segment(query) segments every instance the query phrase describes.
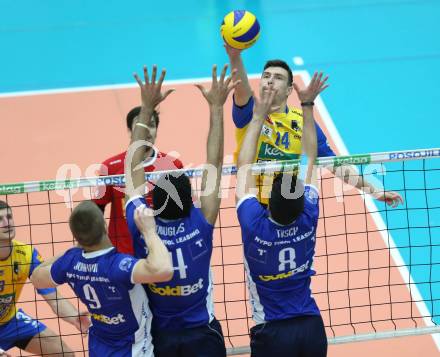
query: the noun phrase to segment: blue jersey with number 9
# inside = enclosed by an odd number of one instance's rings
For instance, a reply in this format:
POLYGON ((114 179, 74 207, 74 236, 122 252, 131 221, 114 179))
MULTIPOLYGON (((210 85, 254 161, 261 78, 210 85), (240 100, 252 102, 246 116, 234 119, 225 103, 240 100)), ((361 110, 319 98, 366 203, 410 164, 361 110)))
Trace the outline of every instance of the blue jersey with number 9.
POLYGON ((70 249, 53 263, 51 270, 51 275, 54 282, 58 284, 68 283, 77 296, 87 307, 91 315, 92 323, 90 330, 91 338, 96 336, 105 341, 111 346, 124 345, 128 343, 135 344, 140 342, 145 344, 143 350, 152 352, 152 347, 150 331, 152 316, 148 304, 148 298, 141 284, 134 284, 132 280, 132 273, 138 259, 125 254, 118 253, 114 247, 102 250, 87 253, 81 249, 76 247, 70 249))
POLYGON ((258 324, 268 321, 279 320, 305 315, 320 315, 319 310, 311 294, 310 286, 311 276, 316 273, 311 269, 315 250, 316 234, 319 213, 318 198, 318 191, 312 186, 306 185, 304 195, 304 212, 290 225, 279 225, 269 217, 269 212, 257 200, 255 196, 246 196, 237 204, 238 218, 241 226, 244 249, 246 271, 254 320, 258 324))
MULTIPOLYGON (((163 283, 152 283, 145 286, 149 299, 154 318, 153 325, 158 328, 165 329, 173 329, 190 328, 205 325, 214 319, 212 290, 213 286, 210 262, 213 246, 213 226, 207 222, 200 209, 192 206, 189 216, 178 220, 166 221, 156 217, 157 233, 171 254, 174 270, 173 280, 163 283)), ((144 258, 147 254, 145 243, 134 221, 134 210, 141 204, 146 204, 144 198, 138 197, 127 202, 126 215, 128 226, 133 239, 135 257, 144 258)))

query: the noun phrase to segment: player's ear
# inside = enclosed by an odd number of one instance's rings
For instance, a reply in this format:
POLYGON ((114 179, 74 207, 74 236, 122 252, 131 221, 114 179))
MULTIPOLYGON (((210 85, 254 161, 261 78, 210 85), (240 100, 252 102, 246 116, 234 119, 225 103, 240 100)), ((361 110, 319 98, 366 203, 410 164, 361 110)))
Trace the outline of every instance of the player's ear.
POLYGON ((293 85, 289 85, 291 86, 288 86, 287 91, 287 96, 291 96, 289 95, 291 94, 293 89, 293 85))

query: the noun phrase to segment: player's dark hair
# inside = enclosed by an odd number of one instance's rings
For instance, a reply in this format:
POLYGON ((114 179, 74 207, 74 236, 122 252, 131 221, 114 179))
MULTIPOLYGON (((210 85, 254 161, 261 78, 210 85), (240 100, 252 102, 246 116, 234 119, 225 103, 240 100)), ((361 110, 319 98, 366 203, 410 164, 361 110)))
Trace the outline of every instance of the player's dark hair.
POLYGON ((73 235, 80 245, 86 247, 94 246, 99 243, 106 233, 106 223, 102 212, 94 202, 90 201, 84 201, 74 208, 69 220, 69 225, 73 235))
MULTIPOLYGON (((126 117, 126 121, 127 127, 131 132, 134 119, 139 115, 141 110, 141 106, 136 106, 129 111, 126 117)), ((157 111, 155 109, 153 112, 153 117, 155 121, 156 127, 157 128, 159 124, 159 115, 157 111)))
POLYGON ((8 203, 4 201, 0 200, 0 209, 7 209, 12 210, 8 203))
POLYGON ((284 225, 290 224, 303 212, 304 206, 304 184, 302 180, 297 178, 297 175, 293 174, 284 173, 276 176, 273 182, 272 187, 271 196, 269 200, 269 209, 272 219, 278 223, 284 225), (284 197, 283 192, 287 192, 290 194, 294 194, 295 198, 291 197, 284 197))
POLYGON ((289 86, 292 86, 293 82, 293 76, 292 71, 288 64, 285 61, 277 59, 273 59, 275 60, 271 60, 267 61, 264 67, 264 71, 265 70, 270 67, 280 67, 284 69, 288 72, 288 82, 289 86))
POLYGON ((192 204, 192 193, 190 179, 183 173, 171 173, 162 175, 156 183, 152 193, 153 206, 154 210, 158 211, 158 217, 173 220, 183 218, 189 216, 192 204))

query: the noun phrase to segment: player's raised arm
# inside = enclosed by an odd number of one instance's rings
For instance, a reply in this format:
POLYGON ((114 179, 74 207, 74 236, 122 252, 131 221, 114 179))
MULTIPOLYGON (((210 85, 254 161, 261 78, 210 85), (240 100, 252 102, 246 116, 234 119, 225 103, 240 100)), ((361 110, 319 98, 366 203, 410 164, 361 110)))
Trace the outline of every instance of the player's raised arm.
POLYGON ((162 93, 162 86, 166 72, 164 68, 159 79, 156 83, 157 67, 153 65, 151 80, 146 66, 144 66, 144 78, 145 82, 144 84, 137 74, 133 74, 140 88, 142 103, 142 107, 139 115, 135 121, 133 127, 132 137, 130 146, 127 152, 125 164, 126 184, 126 196, 127 200, 135 196, 143 195, 145 191, 144 187, 145 183, 145 173, 142 164, 145 156, 147 145, 151 145, 146 140, 148 133, 148 121, 154 120, 153 115, 154 109, 175 89, 170 89, 162 93))
POLYGON ((274 100, 276 92, 272 86, 270 86, 267 91, 263 91, 260 100, 255 99, 255 105, 252 119, 248 126, 238 158, 237 165, 238 172, 237 175, 237 181, 236 198, 237 202, 244 196, 250 193, 256 186, 255 177, 252 175, 251 166, 255 161, 258 140, 260 135, 263 124, 269 112, 274 100))
POLYGON ((232 79, 237 70, 233 71, 231 76, 225 79, 226 75, 227 65, 224 66, 219 79, 217 79, 217 68, 214 64, 212 71, 212 83, 209 91, 201 85, 195 85, 201 92, 208 103, 210 112, 210 126, 207 141, 207 166, 203 174, 202 181, 201 209, 207 221, 211 224, 215 224, 220 205, 219 189, 220 185, 224 151, 223 109, 224 104, 229 94, 233 88, 236 88, 240 81, 233 82, 232 79), (208 175, 214 171, 216 175, 208 175))
POLYGON ((141 283, 162 282, 171 280, 173 276, 173 268, 171 258, 171 256, 156 231, 156 226, 152 210, 143 205, 137 208, 134 214, 135 222, 144 239, 149 252, 147 257, 138 261, 133 271, 133 283, 141 283))
POLYGON ((252 95, 252 90, 250 86, 247 74, 241 55, 242 50, 236 49, 225 43, 224 42, 224 46, 230 62, 231 71, 236 70, 236 79, 241 81, 236 87, 234 91, 234 96, 235 104, 239 106, 243 106, 248 103, 249 100, 252 95))
POLYGON ((317 147, 316 130, 313 112, 314 101, 318 95, 328 87, 326 83, 328 79, 327 75, 323 80, 323 73, 315 73, 310 83, 306 88, 302 89, 295 83, 292 84, 297 94, 302 106, 304 122, 303 135, 302 141, 303 149, 308 158, 314 160, 317 156, 317 147))

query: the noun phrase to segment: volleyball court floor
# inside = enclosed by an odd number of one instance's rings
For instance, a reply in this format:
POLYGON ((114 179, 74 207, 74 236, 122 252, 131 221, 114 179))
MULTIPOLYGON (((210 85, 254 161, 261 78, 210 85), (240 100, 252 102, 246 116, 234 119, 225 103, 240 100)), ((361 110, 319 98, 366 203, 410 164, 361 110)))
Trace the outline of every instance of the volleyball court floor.
MULTIPOLYGON (((326 329, 329 337, 362 333, 398 328, 421 326, 430 321, 420 318, 428 313, 423 302, 411 302, 405 268, 392 267, 401 264, 398 252, 386 249, 389 242, 379 214, 367 214, 367 210, 374 210, 374 206, 353 190, 347 191, 343 202, 338 202, 331 193, 335 184, 327 173, 320 187, 323 193, 315 263, 316 276, 313 282, 314 295, 322 311, 325 324, 334 326, 326 329)), ((38 93, 0 98, 0 117, 13 119, 2 122, 2 132, 15 135, 3 135, 3 146, 12 148, 11 155, 4 160, 6 171, 2 172, 2 183, 56 178, 58 168, 65 166, 67 177, 93 176, 97 165, 108 157, 125 150, 129 140, 125 125, 125 113, 140 102, 137 87, 127 87, 99 88, 48 93, 38 93)), ((227 347, 248 345, 247 329, 252 326, 244 283, 240 237, 234 206, 233 179, 224 178, 222 208, 215 233, 215 247, 212 260, 215 282, 214 295, 217 318, 222 321, 227 347)), ((204 162, 209 119, 208 107, 190 80, 167 83, 178 90, 160 107, 161 119, 158 134, 157 145, 161 150, 178 156, 189 169, 204 162)), ((64 203, 64 198, 54 191, 9 196, 17 226, 17 239, 34 244, 45 258, 71 247, 72 242, 66 221, 70 210, 64 203)), ((389 356, 438 355, 438 340, 426 335, 388 340, 329 346, 329 356, 389 356)), ((28 284, 24 289, 19 306, 33 316, 37 316, 55 331, 60 331, 75 350, 87 348, 85 342, 72 327, 54 317, 47 305, 28 284)), ((316 119, 327 135, 331 146, 340 154, 348 154, 322 101, 318 100, 316 119)), ((225 163, 230 163, 235 144, 230 98, 225 106, 225 163)), ((300 83, 307 82, 311 76, 306 72, 297 72, 294 79, 300 83)), ((81 190, 69 192, 74 200, 80 200, 91 192, 81 190)), ((60 290, 64 296, 74 298, 70 290, 64 286, 60 290)), ((252 79, 252 85, 256 91, 258 79, 252 79)), ((293 97, 291 104, 298 105, 293 97)))

